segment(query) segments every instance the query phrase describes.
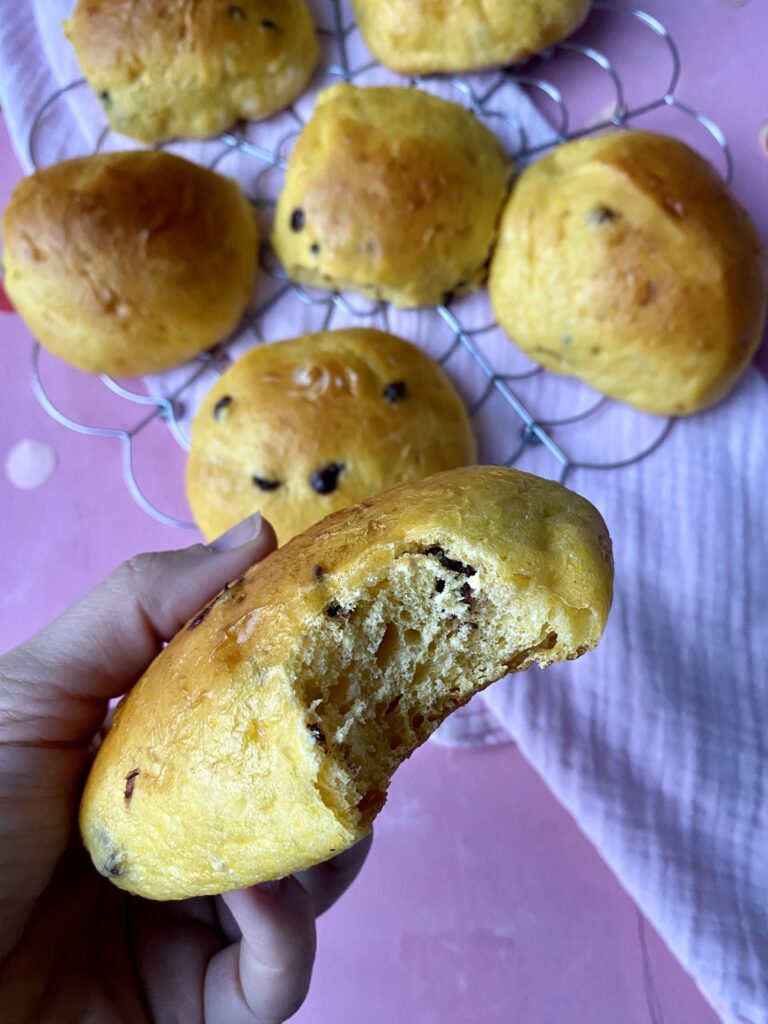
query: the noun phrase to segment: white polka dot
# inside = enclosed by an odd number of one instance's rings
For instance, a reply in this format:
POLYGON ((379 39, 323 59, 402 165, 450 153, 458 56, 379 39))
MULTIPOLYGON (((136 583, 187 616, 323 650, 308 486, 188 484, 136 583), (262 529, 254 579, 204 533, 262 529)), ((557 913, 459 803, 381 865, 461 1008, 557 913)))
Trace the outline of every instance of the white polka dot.
POLYGON ((24 439, 16 444, 9 453, 6 459, 5 468, 7 477, 11 484, 22 490, 33 490, 43 485, 51 476, 56 466, 56 455, 54 451, 49 445, 28 439, 24 439))

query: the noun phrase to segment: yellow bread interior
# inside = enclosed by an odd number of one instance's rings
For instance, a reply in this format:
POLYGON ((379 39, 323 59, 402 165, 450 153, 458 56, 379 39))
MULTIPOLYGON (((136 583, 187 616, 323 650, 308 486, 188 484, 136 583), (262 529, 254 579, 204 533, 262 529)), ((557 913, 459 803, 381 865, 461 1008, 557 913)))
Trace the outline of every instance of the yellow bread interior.
POLYGON ((469 467, 401 486, 330 516, 268 557, 226 588, 172 640, 121 705, 88 779, 81 808, 81 832, 97 868, 121 887, 150 898, 169 899, 221 892, 284 876, 327 859, 363 837, 383 804, 390 775, 450 712, 505 673, 576 657, 597 645, 610 607, 612 579, 610 540, 601 517, 588 502, 555 483, 500 467, 469 467))

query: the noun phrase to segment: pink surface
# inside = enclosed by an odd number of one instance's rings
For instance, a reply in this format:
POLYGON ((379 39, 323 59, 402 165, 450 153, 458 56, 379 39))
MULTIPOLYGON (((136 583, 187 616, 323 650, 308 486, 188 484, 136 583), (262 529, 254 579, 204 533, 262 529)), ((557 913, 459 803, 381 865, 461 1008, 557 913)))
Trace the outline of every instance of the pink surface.
MULTIPOLYGON (((712 1024, 715 1016, 572 822, 511 745, 480 753, 454 753, 431 747, 419 751, 396 778, 367 869, 343 902, 320 922, 320 947, 313 991, 296 1019, 304 1024, 391 1024, 496 1024, 712 1024)), ((133 503, 122 482, 117 441, 81 437, 52 422, 34 399, 28 383, 30 337, 16 317, 3 313, 0 299, 0 373, 4 382, 0 437, 0 463, 24 437, 53 446, 59 463, 51 479, 38 490, 19 491, 0 474, 0 560, 4 581, 0 594, 0 650, 15 644, 74 601, 122 559, 140 550, 181 546, 189 535, 154 522, 133 503)), ((681 47, 684 71, 678 96, 712 115, 726 130, 736 162, 735 186, 768 236, 767 162, 757 134, 768 112, 765 89, 758 89, 768 17, 756 2, 739 8, 713 0, 679 0, 675 3, 646 1, 645 8, 663 18, 681 47)), ((142 481, 154 501, 175 514, 186 515, 181 489, 183 455, 160 426, 142 438, 142 481)), ((59 404, 72 415, 100 423, 125 421, 125 406, 80 375, 47 359, 43 370, 59 404)), ((0 127, 0 207, 20 173, 0 127)), ((605 101, 595 93, 589 117, 605 101)))

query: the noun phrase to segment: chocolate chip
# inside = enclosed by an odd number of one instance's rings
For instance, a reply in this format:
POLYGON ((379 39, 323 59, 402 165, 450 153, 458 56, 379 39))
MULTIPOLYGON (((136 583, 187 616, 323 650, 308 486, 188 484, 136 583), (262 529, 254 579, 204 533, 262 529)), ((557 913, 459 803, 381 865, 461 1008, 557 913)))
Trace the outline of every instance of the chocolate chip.
POLYGON ((394 404, 398 401, 407 397, 407 387, 405 381, 399 380, 390 383, 383 389, 382 394, 388 403, 394 404))
POLYGON ((229 17, 236 21, 243 22, 247 20, 247 15, 241 7, 236 5, 230 5, 227 10, 227 13, 229 17))
POLYGON ((103 90, 98 93, 98 96, 101 102, 105 105, 111 104, 111 96, 108 90, 103 90))
POLYGON ((317 724, 311 723, 307 727, 315 742, 323 746, 326 746, 326 739, 322 731, 317 724))
POLYGON ((310 245, 310 252, 315 255, 319 254, 321 248, 319 243, 315 242, 310 245))
POLYGON ((329 617, 337 619, 341 621, 347 621, 352 614, 353 609, 347 609, 343 607, 337 602, 333 601, 326 609, 326 613, 329 617))
POLYGON ((104 863, 103 872, 113 877, 120 877, 123 873, 120 855, 113 852, 104 863))
POLYGON ((385 715, 388 715, 394 711, 398 705, 402 698, 402 694, 398 694, 393 698, 391 699, 385 711, 385 715))
POLYGON ((443 593, 446 584, 444 579, 438 578, 435 584, 435 591, 438 593, 443 593))
POLYGON ((231 395, 223 395, 215 404, 213 410, 213 417, 216 421, 220 420, 223 413, 231 406, 233 399, 231 395))
POLYGON ((210 603, 198 613, 198 615, 193 618, 190 623, 188 629, 191 630, 199 626, 203 622, 210 612, 216 600, 210 603))
POLYGON ((299 232, 305 227, 305 216, 304 212, 301 208, 297 208, 292 211, 290 222, 290 226, 293 232, 299 232))
POLYGON ((437 558, 441 565, 445 568, 451 571, 464 574, 469 577, 476 574, 476 569, 470 565, 466 565, 460 561, 448 558, 443 548, 436 546, 432 546, 426 550, 424 554, 437 558))
POLYGON ((279 26, 275 22, 270 19, 266 18, 262 18, 260 22, 261 26, 268 29, 274 30, 278 30, 279 26))
POLYGON ((345 468, 343 464, 331 463, 312 473, 310 480, 310 484, 315 491, 319 494, 329 494, 334 492, 338 485, 338 481, 339 477, 345 468))
POLYGON ((124 798, 127 804, 131 800, 134 790, 136 778, 140 775, 140 769, 134 769, 128 773, 125 779, 124 798))
POLYGON ((252 478, 252 483, 262 491, 266 492, 270 492, 274 491, 280 487, 282 482, 279 480, 264 478, 254 475, 252 478))
POLYGON ((313 566, 313 575, 315 580, 319 581, 324 577, 325 571, 322 566, 317 564, 313 566))
POLYGON ((474 603, 474 593, 471 586, 468 582, 463 584, 460 590, 460 600, 468 606, 472 607, 474 603))
POLYGON ((615 210, 603 204, 596 207, 587 214, 587 224, 602 224, 611 222, 617 219, 619 215, 615 210))

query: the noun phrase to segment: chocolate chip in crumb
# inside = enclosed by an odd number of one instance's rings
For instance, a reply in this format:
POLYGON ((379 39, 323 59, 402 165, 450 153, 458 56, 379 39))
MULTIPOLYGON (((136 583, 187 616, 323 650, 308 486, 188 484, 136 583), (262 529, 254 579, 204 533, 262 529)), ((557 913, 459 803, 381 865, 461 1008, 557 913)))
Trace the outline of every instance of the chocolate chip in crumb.
POLYGON ((462 585, 460 592, 460 600, 471 608, 474 603, 474 593, 470 584, 467 582, 462 585))
POLYGON ((213 410, 213 416, 214 420, 219 421, 225 412, 231 405, 233 401, 233 397, 230 395, 223 395, 215 404, 213 410))
POLYGON ((310 252, 314 255, 320 254, 320 243, 315 242, 310 245, 310 252))
POLYGON ((291 214, 290 223, 291 230, 295 232, 299 232, 305 227, 305 216, 304 211, 300 208, 295 208, 291 214))
POLYGON ((326 745, 326 740, 325 736, 320 728, 317 724, 313 723, 307 726, 308 729, 313 738, 319 745, 324 746, 326 745))
POLYGON ((406 383, 402 380, 398 380, 390 383, 385 386, 382 392, 383 396, 389 404, 394 404, 407 397, 408 393, 406 383))
POLYGON ((248 20, 246 12, 244 11, 242 7, 235 5, 230 5, 227 10, 228 15, 232 20, 243 22, 248 20))
POLYGON ((427 548, 424 554, 437 558, 441 565, 445 568, 451 571, 463 574, 470 577, 476 574, 476 570, 473 566, 465 564, 457 560, 451 559, 446 555, 443 548, 435 545, 427 548))
POLYGON ((257 474, 252 477, 252 483, 263 492, 271 492, 277 490, 281 485, 281 481, 279 480, 260 477, 257 474))
POLYGON ((215 602, 215 601, 210 603, 204 608, 190 621, 188 629, 191 630, 198 627, 203 622, 210 612, 215 602))
POLYGON ((446 583, 444 579, 438 578, 435 584, 435 590, 437 593, 441 593, 444 591, 446 583))
POLYGON ((600 204, 589 212, 587 216, 587 223, 598 225, 611 222, 617 219, 619 215, 616 211, 604 204, 600 204))
POLYGON ((140 769, 134 769, 128 773, 125 779, 124 796, 125 802, 129 803, 133 795, 136 779, 140 773, 140 769))
POLYGON ((102 872, 112 877, 121 877, 123 873, 122 863, 119 854, 113 853, 105 860, 102 872))
POLYGON ((274 30, 278 30, 279 26, 275 22, 268 18, 262 18, 260 22, 261 26, 268 29, 274 30))
POLYGON ((337 489, 339 477, 345 468, 343 464, 335 463, 331 463, 313 472, 310 478, 310 484, 317 493, 323 495, 332 493, 337 489))
POLYGON ((322 566, 317 564, 313 566, 313 574, 315 581, 321 581, 325 574, 325 571, 322 566))
POLYGON ((353 609, 346 609, 337 602, 333 601, 326 609, 326 613, 329 617, 346 622, 352 614, 353 609))
POLYGON ((400 693, 393 697, 390 701, 385 711, 385 715, 391 714, 397 707, 402 698, 402 694, 400 693))

